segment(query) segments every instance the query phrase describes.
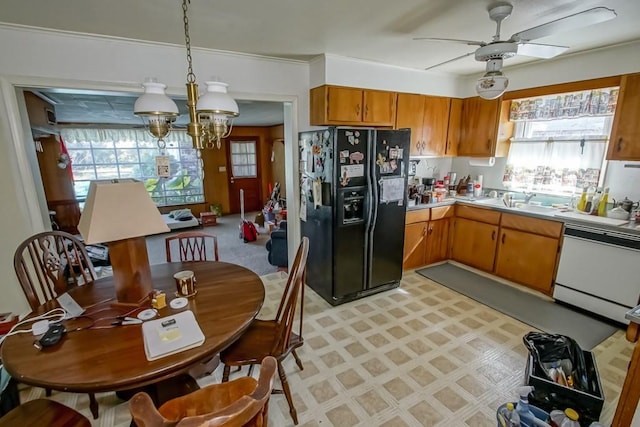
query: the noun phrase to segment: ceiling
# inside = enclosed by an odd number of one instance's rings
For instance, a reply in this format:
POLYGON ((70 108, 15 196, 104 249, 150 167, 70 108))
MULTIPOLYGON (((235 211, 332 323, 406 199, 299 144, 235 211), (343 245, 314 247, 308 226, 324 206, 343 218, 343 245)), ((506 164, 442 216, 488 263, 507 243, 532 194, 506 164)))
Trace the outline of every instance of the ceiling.
MULTIPOLYGON (((139 94, 71 90, 67 89, 32 89, 26 88, 55 106, 54 107, 58 124, 107 124, 142 125, 141 118, 133 114, 134 103, 139 94)), ((284 108, 281 102, 238 100, 240 116, 233 120, 234 126, 270 126, 284 124, 284 108)), ((190 121, 185 98, 173 98, 179 109, 179 116, 175 123, 176 126, 186 125, 190 121)))
MULTIPOLYGON (((192 46, 301 60, 308 60, 323 53, 348 57, 415 69, 422 69, 474 51, 475 47, 462 44, 411 40, 415 37, 435 37, 490 41, 496 30, 495 23, 488 18, 487 8, 495 0, 321 0, 279 0, 259 1, 215 0, 192 0, 189 7, 189 25, 192 46)), ((45 0, 23 0, 9 2, 0 9, 0 22, 180 45, 185 45, 180 0, 67 0, 60 2, 45 0)), ((563 55, 595 49, 640 39, 640 0, 510 0, 514 7, 512 15, 502 23, 501 39, 509 38, 514 33, 575 13, 598 6, 614 9, 618 16, 613 20, 539 39, 535 42, 571 47, 563 55)), ((465 75, 482 73, 485 63, 476 62, 472 55, 425 72, 465 75)), ((519 55, 505 61, 505 67, 540 60, 519 55)), ((240 105, 242 118, 244 109, 258 108, 261 102, 250 106, 240 105)), ((63 107, 56 106, 61 121, 64 116, 63 107)), ((132 99, 117 98, 112 105, 132 99)))

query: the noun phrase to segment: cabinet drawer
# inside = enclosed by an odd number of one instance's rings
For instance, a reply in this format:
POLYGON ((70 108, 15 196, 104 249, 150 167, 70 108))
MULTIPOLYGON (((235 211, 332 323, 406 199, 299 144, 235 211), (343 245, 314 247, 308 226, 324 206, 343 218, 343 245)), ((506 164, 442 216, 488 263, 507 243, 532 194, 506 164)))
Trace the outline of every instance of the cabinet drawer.
POLYGON ((454 213, 455 210, 453 205, 451 206, 443 206, 431 208, 431 220, 438 220, 440 219, 453 217, 454 213))
POLYGON ((523 215, 503 213, 500 225, 504 228, 509 228, 550 237, 557 238, 562 234, 563 226, 563 222, 528 217, 523 215))
POLYGON ((422 209, 407 211, 406 214, 405 224, 410 224, 418 222, 426 221, 430 221, 430 208, 426 208, 422 209))
POLYGON ((500 221, 501 212, 490 209, 471 207, 470 206, 456 205, 455 209, 455 213, 457 217, 465 218, 494 225, 498 225, 500 221))

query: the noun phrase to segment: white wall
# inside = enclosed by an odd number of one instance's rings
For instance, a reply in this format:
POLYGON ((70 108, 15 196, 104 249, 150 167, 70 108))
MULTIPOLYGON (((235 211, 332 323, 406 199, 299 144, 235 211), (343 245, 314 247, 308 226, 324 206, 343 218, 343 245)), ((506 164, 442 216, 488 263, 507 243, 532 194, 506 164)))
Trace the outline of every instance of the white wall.
POLYGON ((393 91, 459 97, 462 90, 461 80, 455 76, 415 69, 396 67, 378 63, 331 55, 325 55, 325 83, 335 85, 371 88, 393 91))
MULTIPOLYGON (((186 70, 185 52, 183 47, 38 30, 0 25, 0 102, 0 177, 3 183, 0 195, 2 219, 0 227, 4 242, 0 248, 0 270, 5 274, 0 286, 3 297, 0 301, 0 311, 23 312, 28 307, 20 291, 13 269, 13 253, 18 244, 25 238, 44 229, 42 216, 38 211, 45 202, 41 196, 41 183, 25 178, 31 176, 30 151, 34 150, 29 130, 22 129, 27 117, 20 110, 14 87, 19 86, 50 87, 125 91, 142 93, 140 83, 147 77, 156 77, 167 85, 170 94, 185 94, 186 70)), ((289 128, 287 158, 295 168, 297 156, 297 133, 299 126, 308 126, 308 113, 309 65, 303 62, 279 60, 247 55, 193 49, 194 72, 201 84, 215 75, 229 84, 231 95, 239 99, 273 100, 293 103, 295 111, 288 115, 296 118, 289 128)), ((287 178, 293 180, 286 186, 294 190, 293 204, 298 197, 293 181, 296 174, 292 173, 287 178)))

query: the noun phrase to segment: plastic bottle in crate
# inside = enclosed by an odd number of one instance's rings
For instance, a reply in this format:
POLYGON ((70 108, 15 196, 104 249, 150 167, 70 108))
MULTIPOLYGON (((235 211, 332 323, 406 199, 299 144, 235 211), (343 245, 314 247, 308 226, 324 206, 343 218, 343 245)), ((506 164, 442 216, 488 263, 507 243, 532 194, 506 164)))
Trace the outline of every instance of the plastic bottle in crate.
POLYGON ((577 412, 571 408, 567 408, 564 412, 566 417, 562 422, 559 427, 580 427, 580 425, 578 421, 579 416, 577 412))
POLYGON ((513 403, 509 402, 504 406, 500 408, 499 413, 499 419, 503 427, 521 427, 520 418, 518 414, 515 410, 513 403))

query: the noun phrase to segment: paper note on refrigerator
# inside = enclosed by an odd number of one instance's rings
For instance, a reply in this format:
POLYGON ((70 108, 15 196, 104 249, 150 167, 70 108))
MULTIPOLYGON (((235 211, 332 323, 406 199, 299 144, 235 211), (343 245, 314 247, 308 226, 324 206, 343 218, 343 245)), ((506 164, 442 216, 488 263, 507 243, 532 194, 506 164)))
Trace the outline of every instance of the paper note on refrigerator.
POLYGON ((404 177, 397 177, 393 178, 388 178, 380 180, 381 192, 380 202, 383 203, 396 201, 404 199, 404 190, 405 192, 404 183, 404 177))

